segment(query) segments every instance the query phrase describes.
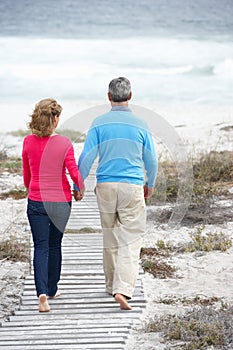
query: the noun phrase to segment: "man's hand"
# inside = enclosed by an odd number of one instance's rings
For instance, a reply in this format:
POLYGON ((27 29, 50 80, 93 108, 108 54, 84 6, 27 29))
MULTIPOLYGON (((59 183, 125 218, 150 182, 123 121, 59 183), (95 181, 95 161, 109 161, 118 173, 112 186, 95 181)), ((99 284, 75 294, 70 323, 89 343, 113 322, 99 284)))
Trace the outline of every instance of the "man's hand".
POLYGON ((151 198, 154 192, 154 188, 149 187, 145 185, 144 186, 144 198, 147 199, 151 198))
POLYGON ((83 199, 83 192, 79 191, 73 190, 73 196, 75 200, 75 201, 79 201, 83 199))

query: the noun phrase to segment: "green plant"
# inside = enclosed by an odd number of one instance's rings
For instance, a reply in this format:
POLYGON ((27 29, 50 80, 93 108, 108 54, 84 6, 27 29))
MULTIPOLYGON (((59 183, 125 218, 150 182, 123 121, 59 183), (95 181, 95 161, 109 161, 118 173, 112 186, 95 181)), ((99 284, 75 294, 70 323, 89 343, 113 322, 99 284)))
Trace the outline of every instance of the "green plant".
POLYGON ((194 179, 200 180, 211 183, 211 182, 226 181, 231 181, 233 174, 233 151, 224 151, 220 152, 212 151, 211 152, 200 157, 199 161, 195 162, 193 167, 194 175, 194 179))
POLYGON ((0 161, 2 161, 6 159, 7 159, 7 152, 5 147, 4 147, 0 149, 0 161))
POLYGON ((162 240, 157 240, 156 244, 159 249, 166 250, 170 250, 172 249, 171 244, 170 242, 165 242, 162 240))
POLYGON ((17 130, 8 132, 7 134, 18 137, 24 137, 31 133, 32 132, 28 129, 19 129, 17 130))
MULTIPOLYGON (((232 321, 233 313, 233 306, 229 306, 226 308, 222 308, 218 309, 204 306, 197 308, 183 315, 169 315, 158 318, 158 317, 146 324, 146 332, 161 332, 167 341, 175 341, 179 340, 179 344, 176 348, 189 350, 206 349, 212 345, 218 348, 224 346, 230 349, 230 346, 233 346, 232 321)), ((173 347, 175 348, 175 342, 173 347)))
MULTIPOLYGON (((233 172, 233 151, 224 151, 220 152, 212 151, 208 153, 200 155, 193 161, 193 198, 194 202, 198 202, 197 198, 208 198, 214 195, 226 194, 229 186, 232 186, 233 172)), ((179 180, 176 165, 173 161, 160 161, 160 166, 158 167, 164 170, 158 173, 154 194, 151 199, 146 202, 150 205, 162 203, 166 201, 175 201, 180 187, 182 185, 179 180)))
POLYGON ((20 241, 13 236, 10 237, 0 242, 0 260, 3 259, 8 259, 14 261, 23 261, 28 262, 29 260, 29 242, 24 242, 20 241))
POLYGON ((14 158, 16 157, 9 158, 7 157, 3 159, 0 159, 0 164, 1 172, 6 171, 10 173, 19 174, 23 173, 22 172, 21 158, 14 158))
POLYGON ((76 143, 80 143, 85 141, 86 135, 78 131, 71 129, 58 129, 57 132, 59 134, 69 137, 71 140, 72 141, 76 143))
POLYGON ((196 228, 196 232, 192 233, 190 233, 190 236, 192 240, 192 242, 187 244, 185 250, 187 252, 193 252, 197 250, 204 251, 209 251, 216 250, 225 251, 231 247, 232 245, 232 240, 222 232, 213 232, 215 233, 207 232, 204 236, 203 233, 204 228, 205 227, 201 226, 196 228))
POLYGON ((206 306, 213 305, 218 302, 219 302, 223 303, 222 299, 218 297, 212 296, 214 297, 203 297, 199 295, 194 296, 196 297, 191 298, 185 297, 181 298, 174 296, 168 296, 163 298, 159 300, 159 303, 170 305, 168 304, 181 304, 186 306, 191 305, 201 305, 206 306))
POLYGON ((0 199, 3 199, 12 198, 17 200, 26 198, 27 197, 27 193, 25 189, 13 189, 15 190, 11 190, 7 192, 2 192, 0 195, 0 199))
POLYGON ((142 267, 144 271, 149 273, 153 275, 154 277, 163 279, 170 278, 174 277, 174 273, 176 270, 176 269, 167 263, 162 261, 158 261, 157 259, 152 259, 144 258, 146 259, 142 259, 142 267))

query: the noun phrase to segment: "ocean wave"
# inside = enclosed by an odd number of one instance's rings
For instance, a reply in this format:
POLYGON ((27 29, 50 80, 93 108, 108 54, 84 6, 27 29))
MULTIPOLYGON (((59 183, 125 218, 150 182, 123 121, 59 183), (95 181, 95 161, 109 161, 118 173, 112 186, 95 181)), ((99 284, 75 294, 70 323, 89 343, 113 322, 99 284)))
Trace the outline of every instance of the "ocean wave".
MULTIPOLYGON (((2 64, 0 67, 0 77, 10 79, 15 78, 32 81, 42 81, 78 79, 84 79, 91 76, 107 76, 113 70, 113 66, 111 64, 94 62, 78 62, 67 65, 66 63, 61 62, 59 63, 44 63, 24 64, 26 63, 2 64)), ((202 66, 189 65, 152 67, 137 67, 136 63, 131 67, 122 65, 116 69, 118 72, 123 71, 127 74, 138 76, 158 76, 162 77, 189 76, 219 76, 226 77, 230 79, 233 78, 233 59, 227 59, 214 65, 211 64, 202 66)))
POLYGON ((223 76, 221 77, 226 78, 233 79, 233 59, 227 58, 220 62, 215 64, 199 65, 189 65, 175 66, 156 68, 137 68, 135 67, 133 68, 136 73, 145 74, 149 74, 161 76, 176 76, 181 75, 205 77, 206 76, 223 76))
POLYGON ((0 37, 1 54, 0 61, 0 100, 4 101, 6 98, 25 99, 33 100, 41 97, 41 92, 45 97, 54 95, 59 98, 90 99, 97 100, 105 96, 108 82, 116 76, 126 76, 131 80, 133 88, 137 95, 151 100, 156 98, 157 101, 172 101, 176 100, 195 101, 206 99, 211 101, 221 99, 227 102, 232 99, 229 93, 233 87, 233 47, 231 42, 220 43, 211 41, 181 40, 161 37, 152 39, 144 37, 107 40, 103 39, 52 39, 8 38, 0 37))
POLYGON ((110 41, 105 39, 39 39, 4 37, 0 37, 1 54, 0 61, 0 74, 3 75, 6 73, 10 75, 29 77, 37 79, 47 78, 72 77, 72 72, 74 73, 74 77, 82 75, 94 75, 99 72, 104 75, 114 72, 122 71, 137 74, 168 76, 173 76, 185 74, 212 75, 224 75, 232 76, 233 68, 233 49, 232 42, 222 42, 190 40, 185 39, 181 40, 162 37, 158 38, 137 37, 135 38, 114 39, 110 41))
POLYGON ((229 78, 233 79, 233 59, 229 58, 227 58, 222 62, 221 62, 214 67, 214 74, 223 76, 229 78))

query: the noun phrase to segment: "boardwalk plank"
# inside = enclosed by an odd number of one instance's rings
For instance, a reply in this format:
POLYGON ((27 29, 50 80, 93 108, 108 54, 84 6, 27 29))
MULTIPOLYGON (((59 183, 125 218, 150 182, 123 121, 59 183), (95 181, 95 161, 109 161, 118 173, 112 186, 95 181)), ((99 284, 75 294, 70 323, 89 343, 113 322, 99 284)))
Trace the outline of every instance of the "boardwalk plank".
POLYGON ((18 334, 14 336, 14 341, 12 341, 12 336, 5 336, 1 337, 0 341, 0 345, 13 345, 17 342, 18 345, 28 344, 29 341, 33 344, 52 344, 61 342, 65 344, 82 344, 99 343, 103 342, 107 343, 111 341, 113 343, 124 343, 127 337, 127 333, 115 332, 108 332, 110 333, 105 332, 99 333, 95 332, 94 334, 90 332, 89 333, 67 332, 62 331, 52 334, 48 332, 44 332, 39 334, 30 334, 26 333, 22 335, 18 335, 18 334))
MULTIPOLYGON (((25 281, 21 307, 10 318, 10 322, 3 322, 0 328, 0 350, 65 350, 75 350, 80 349, 85 350, 100 350, 110 349, 123 350, 126 339, 133 324, 138 321, 141 313, 146 304, 139 275, 133 298, 130 302, 133 307, 132 311, 119 310, 119 305, 113 298, 106 293, 102 262, 102 234, 65 234, 63 241, 63 262, 61 280, 59 284, 59 288, 62 294, 59 298, 50 300, 51 309, 50 313, 37 313, 38 301, 35 290, 33 272, 25 281)), ((140 274, 144 273, 140 269, 140 274)))
MULTIPOLYGON (((113 304, 115 308, 116 304, 116 303, 112 297, 106 297, 104 296, 100 298, 98 297, 93 297, 89 295, 88 296, 88 297, 84 296, 75 298, 70 298, 65 300, 65 298, 59 297, 59 299, 53 300, 53 299, 48 302, 52 305, 56 304, 57 307, 61 305, 64 306, 64 301, 66 301, 66 305, 71 305, 69 306, 73 307, 73 304, 86 307, 91 307, 90 302, 91 300, 91 304, 95 305, 95 304, 99 305, 100 304, 109 304, 107 305, 113 304)), ((31 299, 27 300, 24 299, 22 303, 21 310, 25 307, 30 307, 28 306, 32 305, 36 307, 35 303, 35 299, 31 299)), ((132 304, 145 303, 145 300, 141 297, 134 297, 133 301, 129 302, 132 304)))
MULTIPOLYGON (((66 344, 65 349, 66 350, 124 350, 124 346, 122 344, 121 348, 119 344, 89 344, 84 347, 84 345, 82 344, 71 344, 73 345, 66 344)), ((12 349, 12 346, 7 346, 6 348, 6 345, 0 346, 0 350, 55 350, 53 349, 60 350, 64 350, 64 345, 62 344, 36 345, 31 344, 23 345, 18 345, 14 344, 12 349)))
POLYGON ((27 327, 21 328, 17 331, 17 335, 15 335, 15 333, 8 329, 8 331, 2 331, 1 334, 1 340, 13 339, 9 337, 13 337, 24 337, 26 334, 27 336, 40 335, 44 336, 44 335, 48 334, 50 337, 62 334, 61 329, 66 335, 69 334, 82 334, 82 336, 87 333, 90 334, 94 333, 103 334, 110 334, 112 335, 117 334, 118 336, 119 332, 123 336, 128 333, 128 329, 124 327, 106 328, 101 327, 97 328, 98 327, 92 328, 94 327, 88 328, 84 327, 74 328, 70 328, 59 326, 61 327, 53 328, 47 326, 45 327, 37 327, 36 329, 31 327, 27 327))
POLYGON ((131 312, 116 310, 113 313, 113 309, 112 312, 111 312, 104 314, 102 312, 93 314, 92 312, 90 313, 70 313, 69 315, 65 314, 56 315, 51 312, 49 316, 35 314, 35 312, 31 315, 27 316, 23 315, 18 315, 10 316, 10 320, 11 322, 18 321, 16 322, 22 321, 31 322, 34 320, 42 322, 44 322, 45 317, 46 318, 52 322, 59 319, 61 323, 61 325, 64 319, 79 320, 84 320, 82 319, 89 320, 90 318, 93 320, 102 320, 104 316, 104 323, 112 322, 113 318, 116 322, 120 322, 122 320, 129 320, 138 319, 139 315, 138 312, 131 312))
MULTIPOLYGON (((0 340, 0 345, 3 346, 5 345, 10 346, 15 346, 17 341, 18 345, 36 345, 61 344, 67 345, 74 344, 104 344, 109 343, 109 341, 108 337, 104 338, 100 338, 100 339, 97 337, 89 339, 85 338, 81 339, 76 337, 75 339, 69 337, 69 339, 62 338, 46 339, 32 339, 34 340, 29 339, 25 339, 20 341, 20 344, 17 340, 3 341, 0 340)), ((125 338, 121 337, 110 337, 112 338, 110 340, 112 344, 117 343, 121 343, 121 344, 125 342, 125 338)))

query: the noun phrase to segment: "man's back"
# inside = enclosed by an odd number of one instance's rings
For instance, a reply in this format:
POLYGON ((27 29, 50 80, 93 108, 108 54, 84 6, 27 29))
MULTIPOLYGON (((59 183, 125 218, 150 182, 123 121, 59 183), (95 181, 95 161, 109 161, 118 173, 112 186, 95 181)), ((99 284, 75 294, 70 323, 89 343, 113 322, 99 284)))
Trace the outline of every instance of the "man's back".
MULTIPOLYGON (((89 174, 90 163, 93 163, 95 157, 99 154, 99 163, 97 171, 97 182, 127 182, 140 185, 144 185, 144 164, 146 171, 150 173, 151 169, 157 166, 156 157, 152 138, 145 122, 132 114, 131 110, 127 107, 115 106, 107 113, 95 119, 87 136, 84 150, 80 159, 80 163, 81 173, 85 168, 89 174)), ((154 180, 151 177, 150 181, 152 185, 154 180)), ((84 173, 84 178, 87 176, 84 173)))

